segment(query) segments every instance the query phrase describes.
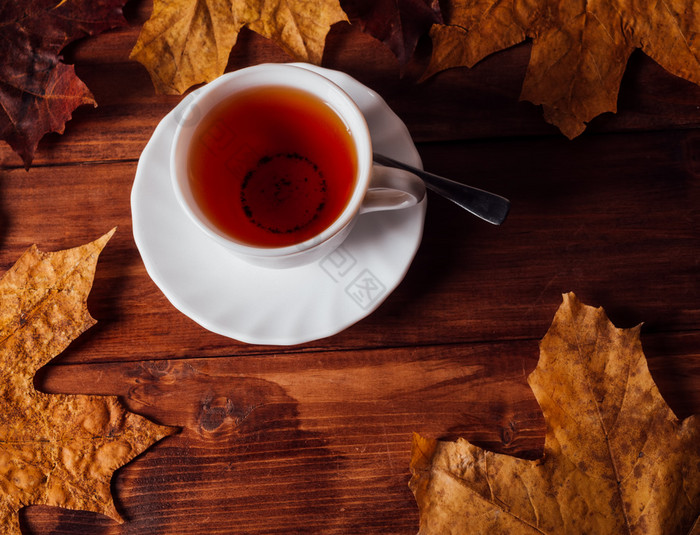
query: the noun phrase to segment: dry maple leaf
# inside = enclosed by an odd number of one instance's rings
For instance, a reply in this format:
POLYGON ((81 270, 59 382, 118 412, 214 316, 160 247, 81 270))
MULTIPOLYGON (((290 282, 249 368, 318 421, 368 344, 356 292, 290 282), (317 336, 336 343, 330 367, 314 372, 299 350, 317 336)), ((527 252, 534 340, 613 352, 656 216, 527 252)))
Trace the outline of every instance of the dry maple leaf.
POLYGON ((245 26, 265 37, 273 40, 297 60, 320 63, 326 36, 332 24, 347 19, 337 0, 282 0, 271 2, 259 0, 154 0, 153 14, 144 25, 130 57, 142 63, 148 70, 158 93, 177 94, 198 83, 210 81, 223 74, 232 48, 236 42, 239 31, 245 26))
POLYGON ((597 534, 688 534, 697 521, 700 508, 700 422, 694 415, 680 422, 663 400, 649 372, 639 338, 639 328, 617 329, 610 323, 602 309, 582 305, 572 293, 567 295, 542 343, 539 363, 528 379, 546 420, 544 455, 540 460, 530 461, 483 450, 462 439, 457 442, 440 442, 415 435, 411 462, 412 478, 410 484, 420 508, 420 534, 597 534))
POLYGON ((428 32, 433 24, 443 23, 440 6, 438 0, 341 0, 342 6, 351 19, 358 19, 363 31, 371 35, 388 46, 397 58, 402 66, 406 65, 413 55, 419 39, 428 32))
POLYGON ((20 535, 17 511, 26 505, 41 504, 98 512, 120 521, 110 493, 110 482, 113 472, 161 438, 172 433, 172 429, 154 424, 142 417, 127 412, 115 397, 45 394, 34 389, 33 378, 36 371, 65 349, 70 342, 95 323, 87 310, 86 301, 91 288, 98 256, 114 230, 94 242, 72 249, 51 253, 41 253, 33 245, 0 280, 0 461, 0 531, 5 535, 20 535))
POLYGON ((126 24, 121 9, 126 0, 10 0, 0 3, 0 58, 0 138, 6 141, 21 157, 27 169, 30 165, 40 139, 48 132, 62 133, 74 110, 82 104, 96 104, 89 90, 76 76, 73 66, 61 63, 59 53, 67 44, 81 37, 98 33, 110 28, 126 24))
POLYGON ((531 38, 532 51, 520 98, 543 106, 545 119, 557 126, 570 139, 585 130, 585 123, 603 112, 616 111, 617 95, 626 64, 633 50, 639 48, 671 73, 700 85, 700 3, 695 0, 614 0, 579 2, 556 0, 453 0, 448 25, 432 27, 433 55, 426 75, 455 66, 472 66, 486 56, 531 38))

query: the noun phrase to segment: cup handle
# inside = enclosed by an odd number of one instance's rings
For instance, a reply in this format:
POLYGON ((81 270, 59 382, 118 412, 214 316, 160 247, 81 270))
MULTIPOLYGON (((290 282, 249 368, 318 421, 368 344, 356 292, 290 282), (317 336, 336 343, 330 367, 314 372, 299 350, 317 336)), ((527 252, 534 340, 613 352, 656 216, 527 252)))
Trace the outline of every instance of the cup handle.
POLYGON ((360 214, 386 210, 392 210, 406 208, 417 204, 422 201, 425 196, 425 185, 421 179, 409 172, 398 169, 373 164, 372 173, 369 187, 359 211, 360 214))

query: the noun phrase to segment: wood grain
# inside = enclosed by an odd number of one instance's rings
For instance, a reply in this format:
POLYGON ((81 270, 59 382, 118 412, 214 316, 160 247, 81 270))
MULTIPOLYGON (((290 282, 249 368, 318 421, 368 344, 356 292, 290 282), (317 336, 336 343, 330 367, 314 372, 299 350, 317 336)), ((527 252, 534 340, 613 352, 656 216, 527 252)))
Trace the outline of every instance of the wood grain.
MULTIPOLYGON (((183 97, 156 96, 145 69, 127 57, 151 8, 151 1, 127 3, 128 27, 77 42, 63 53, 93 92, 99 107, 77 109, 64 134, 45 137, 29 173, 6 145, 0 146, 0 269, 7 270, 32 242, 47 252, 86 243, 116 225, 119 229, 101 256, 88 306, 98 323, 37 375, 37 388, 48 392, 118 394, 131 410, 182 429, 116 473, 112 491, 126 522, 120 526, 96 514, 33 506, 23 509, 21 518, 24 534, 127 534, 416 533, 419 514, 407 485, 412 432, 448 439, 461 436, 499 452, 535 459, 541 452, 545 423, 525 379, 537 362, 538 345, 566 291, 574 291, 584 303, 603 306, 619 328, 643 323, 642 340, 655 381, 677 415, 683 418, 700 410, 700 88, 670 75, 641 53, 632 56, 621 88, 618 113, 597 117, 583 136, 569 142, 543 121, 539 108, 518 99, 530 51, 527 44, 494 55, 471 69, 454 69, 418 83, 430 46, 426 40, 403 77, 392 53, 351 24, 337 24, 330 33, 323 65, 345 71, 378 92, 408 125, 427 169, 508 196, 514 205, 505 226, 494 227, 474 219, 449 202, 431 195, 421 248, 404 281, 376 312, 336 336, 292 347, 249 345, 210 333, 177 311, 148 277, 133 239, 129 199, 138 158, 157 124, 183 97)), ((244 30, 230 58, 229 70, 266 61, 290 61, 273 43, 244 30)))
MULTIPOLYGON (((428 169, 505 194, 514 204, 506 224, 496 228, 473 218, 445 200, 431 196, 423 242, 405 280, 376 313, 338 335, 293 350, 389 347, 514 339, 538 339, 544 334, 563 292, 574 291, 588 304, 603 305, 622 327, 644 322, 646 331, 694 329, 700 321, 700 292, 697 275, 700 229, 698 178, 699 138, 696 131, 682 131, 586 136, 573 142, 558 138, 539 138, 489 142, 459 142, 418 145, 428 169)), ((129 196, 135 170, 133 162, 115 162, 4 171, 0 213, 4 221, 0 262, 6 270, 28 245, 36 241, 42 250, 56 250, 88 241, 117 225, 118 231, 102 255, 89 305, 99 323, 60 358, 65 362, 167 358, 267 352, 272 348, 244 345, 207 332, 177 311, 148 278, 131 235, 129 196)))
MULTIPOLYGON (((37 381, 41 391, 121 395, 129 408, 159 422, 182 427, 180 434, 166 439, 121 471, 115 481, 115 491, 127 523, 121 529, 91 514, 31 507, 26 516, 27 524, 40 533, 50 524, 52 533, 76 533, 80 529, 101 533, 412 533, 418 518, 407 486, 411 435, 415 431, 449 440, 461 436, 496 451, 534 459, 540 457, 545 423, 525 379, 538 361, 536 341, 507 342, 356 351, 49 366, 37 381)), ((651 370, 671 407, 682 417, 700 409, 700 385, 696 379, 700 364, 697 332, 679 343, 679 337, 660 335, 644 338, 651 370)))

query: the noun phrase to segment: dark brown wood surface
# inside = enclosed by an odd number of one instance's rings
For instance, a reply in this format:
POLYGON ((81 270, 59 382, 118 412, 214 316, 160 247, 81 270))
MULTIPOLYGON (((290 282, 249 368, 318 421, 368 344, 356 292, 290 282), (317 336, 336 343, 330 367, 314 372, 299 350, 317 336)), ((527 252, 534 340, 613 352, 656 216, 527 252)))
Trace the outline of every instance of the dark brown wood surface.
MULTIPOLYGON (((642 342, 659 389, 680 418, 700 410, 700 87, 672 76, 640 52, 632 56, 622 84, 617 113, 597 117, 582 136, 570 142, 542 119, 539 108, 517 100, 530 53, 528 43, 497 54, 473 68, 446 71, 423 83, 415 82, 423 64, 418 59, 403 77, 391 52, 354 26, 338 23, 329 35, 323 66, 345 71, 382 95, 410 129, 427 169, 510 197, 513 207, 505 226, 494 227, 475 219, 443 199, 430 195, 423 242, 405 280, 376 312, 336 336, 293 347, 248 345, 208 332, 174 309, 147 275, 133 240, 129 198, 138 159, 156 125, 182 97, 156 96, 145 68, 127 58, 151 6, 147 0, 127 5, 130 26, 73 44, 63 53, 94 94, 99 106, 78 108, 63 134, 44 137, 29 173, 7 145, 0 146, 0 265, 6 271, 32 242, 47 251, 82 245, 118 225, 118 231, 101 256, 88 308, 99 322, 37 376, 37 387, 48 392, 118 394, 130 409, 183 430, 159 443, 114 475, 113 494, 126 523, 119 525, 97 514, 31 505, 20 512, 24 534, 119 534, 416 533, 419 513, 407 485, 412 432, 448 439, 462 437, 500 452, 532 458, 541 454, 545 423, 525 379, 538 359, 538 342, 546 332, 564 292, 574 291, 584 303, 604 307, 617 327, 642 325, 642 342)), ((229 70, 267 61, 291 61, 271 42, 244 30, 231 56, 229 70)), ((424 57, 429 43, 422 42, 419 57, 424 57)))

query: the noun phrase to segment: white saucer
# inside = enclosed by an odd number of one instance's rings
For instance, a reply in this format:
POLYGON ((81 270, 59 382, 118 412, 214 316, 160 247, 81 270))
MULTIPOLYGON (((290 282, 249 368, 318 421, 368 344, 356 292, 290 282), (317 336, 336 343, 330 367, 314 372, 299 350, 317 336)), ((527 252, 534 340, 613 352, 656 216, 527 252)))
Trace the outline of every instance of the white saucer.
MULTIPOLYGON (((366 214, 360 217, 348 238, 337 250, 318 262, 295 268, 278 270, 254 267, 238 259, 209 239, 193 224, 179 206, 170 185, 168 155, 176 122, 189 96, 161 121, 140 157, 131 196, 132 217, 134 238, 149 275, 176 308, 208 330, 244 342, 258 344, 289 345, 302 343, 336 334, 373 312, 402 281, 418 249, 422 236, 427 200, 411 208, 366 214)), ((337 83, 353 98, 365 115, 375 150, 416 167, 423 166, 407 129, 380 96, 346 74, 303 64, 337 83)))

